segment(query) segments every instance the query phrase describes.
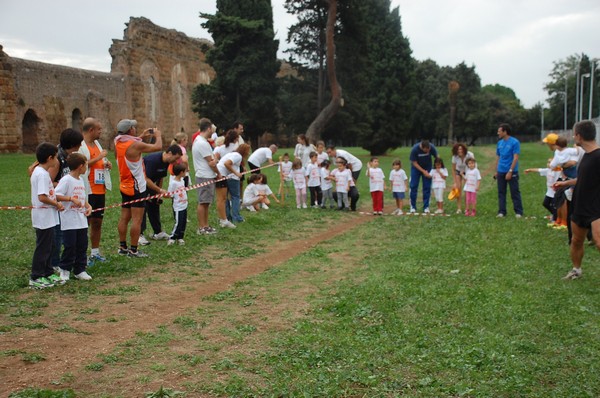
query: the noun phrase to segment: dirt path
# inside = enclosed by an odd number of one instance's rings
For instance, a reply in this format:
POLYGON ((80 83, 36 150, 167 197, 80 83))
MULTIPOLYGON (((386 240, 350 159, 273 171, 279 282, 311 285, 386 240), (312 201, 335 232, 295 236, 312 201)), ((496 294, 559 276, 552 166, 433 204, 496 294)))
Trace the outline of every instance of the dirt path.
POLYGON ((0 352, 15 351, 42 354, 46 360, 35 363, 26 363, 17 355, 0 357, 0 396, 6 396, 11 392, 31 386, 47 388, 65 372, 75 372, 97 360, 97 354, 109 354, 118 344, 134 337, 136 332, 154 331, 157 325, 168 324, 189 309, 198 307, 204 297, 226 290, 233 284, 261 273, 309 250, 323 241, 335 238, 373 218, 356 214, 324 231, 320 230, 304 238, 281 242, 277 247, 259 255, 237 261, 233 266, 228 258, 215 262, 214 268, 203 273, 201 281, 192 283, 184 281, 173 283, 171 274, 161 275, 160 280, 144 284, 141 292, 131 296, 130 302, 120 303, 118 298, 94 295, 89 301, 82 303, 74 300, 72 296, 56 296, 50 307, 44 309, 44 315, 35 318, 36 322, 49 325, 48 329, 19 329, 19 333, 6 333, 0 340, 0 352), (77 324, 77 329, 66 333, 60 329, 70 322, 73 314, 80 314, 82 307, 101 309, 98 313, 90 315, 85 319, 105 320, 108 316, 118 316, 121 320, 113 324, 102 322, 77 324), (65 322, 65 313, 70 317, 65 322))

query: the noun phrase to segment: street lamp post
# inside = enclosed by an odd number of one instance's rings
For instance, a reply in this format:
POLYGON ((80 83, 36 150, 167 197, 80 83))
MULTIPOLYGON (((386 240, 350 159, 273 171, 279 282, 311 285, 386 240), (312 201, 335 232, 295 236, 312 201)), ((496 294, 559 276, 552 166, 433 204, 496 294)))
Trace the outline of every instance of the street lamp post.
POLYGON ((590 77, 590 73, 586 73, 581 75, 580 80, 581 78, 580 87, 580 97, 579 102, 580 106, 579 111, 579 120, 580 122, 583 118, 583 101, 584 83, 584 79, 590 77))
POLYGON ((596 63, 597 59, 593 59, 589 62, 591 62, 591 66, 590 87, 590 92, 588 114, 588 119, 592 120, 592 108, 593 100, 594 82, 594 78, 596 67, 596 63))
POLYGON ((566 81, 565 84, 565 91, 557 91, 557 94, 559 94, 563 96, 564 101, 564 125, 563 129, 566 133, 567 127, 567 100, 566 81))

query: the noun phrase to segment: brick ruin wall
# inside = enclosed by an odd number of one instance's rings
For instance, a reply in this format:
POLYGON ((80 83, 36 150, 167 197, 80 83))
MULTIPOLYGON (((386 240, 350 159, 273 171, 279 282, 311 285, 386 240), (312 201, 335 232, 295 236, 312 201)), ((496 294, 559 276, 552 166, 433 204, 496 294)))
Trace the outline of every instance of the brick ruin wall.
POLYGON ((207 84, 214 79, 214 71, 206 64, 202 48, 211 42, 187 37, 184 33, 158 27, 145 18, 131 18, 125 31, 123 40, 114 40, 109 52, 113 59, 110 73, 99 72, 54 65, 10 57, 0 49, 0 152, 31 152, 42 141, 57 143, 61 131, 68 127, 79 129, 84 118, 90 116, 98 118, 104 127, 103 144, 110 149, 115 132, 115 126, 119 120, 125 118, 137 119, 140 128, 157 127, 162 131, 167 145, 175 133, 182 131, 191 134, 196 130, 198 117, 191 109, 191 97, 194 87, 201 83, 207 84))

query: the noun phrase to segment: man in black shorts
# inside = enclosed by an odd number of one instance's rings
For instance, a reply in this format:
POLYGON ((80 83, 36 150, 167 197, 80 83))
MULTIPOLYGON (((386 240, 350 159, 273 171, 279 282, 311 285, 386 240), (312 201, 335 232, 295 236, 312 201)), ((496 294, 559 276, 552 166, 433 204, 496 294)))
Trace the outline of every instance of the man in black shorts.
POLYGON ((595 246, 600 250, 600 148, 596 141, 596 127, 589 119, 576 123, 573 129, 575 143, 583 148, 585 152, 578 166, 577 178, 556 183, 555 187, 574 186, 571 204, 572 208, 571 225, 573 233, 570 248, 570 252, 573 268, 563 279, 576 279, 582 276, 581 265, 584 253, 584 244, 587 233, 591 230, 595 246))

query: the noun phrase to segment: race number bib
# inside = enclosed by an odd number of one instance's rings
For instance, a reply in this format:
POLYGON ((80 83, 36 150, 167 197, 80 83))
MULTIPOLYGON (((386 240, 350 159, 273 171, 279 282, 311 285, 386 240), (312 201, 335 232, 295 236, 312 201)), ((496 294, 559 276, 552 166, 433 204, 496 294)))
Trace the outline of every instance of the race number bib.
POLYGON ((95 184, 104 185, 105 183, 105 169, 95 169, 94 172, 94 180, 95 184))

